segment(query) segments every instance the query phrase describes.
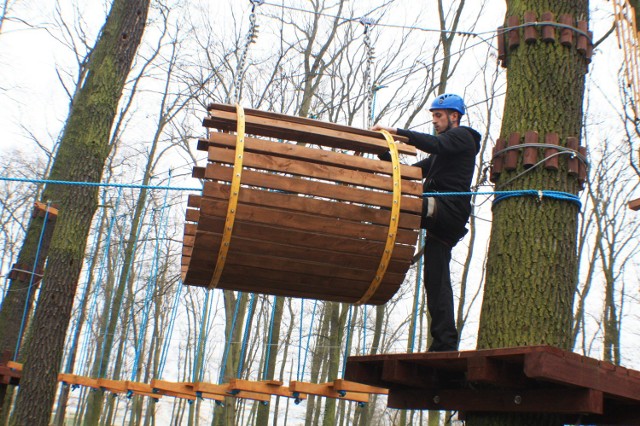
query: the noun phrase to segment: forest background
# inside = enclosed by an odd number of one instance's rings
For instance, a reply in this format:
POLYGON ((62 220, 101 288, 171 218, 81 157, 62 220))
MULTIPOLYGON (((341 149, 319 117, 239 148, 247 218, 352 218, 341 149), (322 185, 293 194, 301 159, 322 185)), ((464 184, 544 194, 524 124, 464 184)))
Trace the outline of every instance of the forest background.
MULTIPOLYGON (((219 292, 179 286, 182 229, 188 194, 193 192, 111 187, 101 188, 101 207, 95 216, 63 361, 64 371, 122 379, 201 380, 214 383, 231 374, 257 380, 266 371, 278 378, 321 382, 340 375, 345 354, 421 351, 428 345, 424 295, 414 268, 397 296, 383 308, 365 307, 219 292), (133 229, 135 206, 143 204, 138 227, 133 229), (268 344, 275 317, 280 338, 268 344), (127 243, 133 246, 132 258, 125 256, 127 243)), ((493 190, 485 175, 499 130, 506 88, 505 71, 497 62, 495 29, 504 22, 504 1, 432 1, 417 3, 406 0, 358 1, 318 1, 266 2, 255 9, 259 32, 250 47, 242 84, 242 105, 361 127, 371 124, 367 111, 368 91, 373 87, 373 122, 431 132, 426 105, 441 91, 463 94, 470 109, 464 122, 484 134, 482 156, 473 187, 479 191, 493 190), (375 50, 373 58, 365 43, 365 27, 375 50)), ((251 2, 153 0, 144 37, 123 95, 111 137, 109 159, 101 181, 116 184, 147 184, 198 189, 201 183, 191 177, 192 166, 206 162, 203 154, 195 150, 197 138, 205 135, 201 123, 208 102, 232 102, 252 7, 251 2)), ((638 268, 638 217, 625 203, 638 196, 638 127, 613 24, 613 9, 610 1, 592 1, 590 22, 597 44, 587 80, 583 142, 587 147, 591 165, 580 217, 578 254, 580 265, 573 334, 575 352, 640 369, 640 314, 638 268)), ((60 1, 4 0, 0 33, 0 178, 44 179, 48 174, 74 94, 83 81, 86 59, 109 10, 110 2, 60 1)), ((462 350, 475 348, 491 214, 490 196, 476 196, 470 233, 454 252, 453 273, 462 350)), ((0 274, 5 278, 15 261, 34 202, 39 200, 43 184, 0 180, 0 274)), ((203 400, 194 405, 167 399, 156 403, 106 399, 102 417, 211 419, 214 403, 203 400)), ((361 423, 372 416, 382 424, 393 422, 400 413, 386 410, 380 401, 361 411, 342 402, 336 407, 320 399, 296 406, 286 400, 269 407, 271 417, 284 414, 309 424, 327 420, 327 410, 361 423)), ((57 407, 58 419, 73 415, 78 420, 93 401, 81 390, 72 392, 68 412, 57 407)), ((238 403, 231 417, 260 417, 259 406, 238 403)), ((1 278, 0 289, 5 296, 8 280, 1 278)))

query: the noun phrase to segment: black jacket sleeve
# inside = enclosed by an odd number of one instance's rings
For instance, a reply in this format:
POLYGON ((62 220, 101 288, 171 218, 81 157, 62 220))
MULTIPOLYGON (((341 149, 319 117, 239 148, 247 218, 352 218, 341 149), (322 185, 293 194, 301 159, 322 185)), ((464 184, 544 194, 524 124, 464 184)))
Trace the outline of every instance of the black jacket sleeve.
POLYGON ((433 135, 404 129, 397 129, 397 134, 408 137, 408 143, 423 151, 431 154, 444 155, 454 155, 469 149, 469 141, 467 131, 459 126, 437 135, 433 135))

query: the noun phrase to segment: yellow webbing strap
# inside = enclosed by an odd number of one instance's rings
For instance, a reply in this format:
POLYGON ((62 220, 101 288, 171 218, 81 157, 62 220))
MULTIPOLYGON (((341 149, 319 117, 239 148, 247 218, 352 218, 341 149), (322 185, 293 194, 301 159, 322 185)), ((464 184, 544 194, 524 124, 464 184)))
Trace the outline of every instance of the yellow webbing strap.
POLYGON ((376 292, 382 282, 393 252, 394 247, 397 234, 400 210, 401 194, 401 175, 400 171, 398 150, 393 138, 386 130, 380 130, 387 141, 391 155, 393 172, 393 200, 391 210, 391 216, 386 245, 381 260, 373 280, 366 292, 355 304, 359 305, 367 303, 376 292))
POLYGON ((237 132, 234 164, 227 213, 223 231, 221 244, 212 278, 209 284, 210 289, 217 287, 223 271, 229 247, 237 209, 238 197, 240 187, 243 164, 244 141, 245 135, 245 115, 242 106, 236 103, 237 115, 237 132))

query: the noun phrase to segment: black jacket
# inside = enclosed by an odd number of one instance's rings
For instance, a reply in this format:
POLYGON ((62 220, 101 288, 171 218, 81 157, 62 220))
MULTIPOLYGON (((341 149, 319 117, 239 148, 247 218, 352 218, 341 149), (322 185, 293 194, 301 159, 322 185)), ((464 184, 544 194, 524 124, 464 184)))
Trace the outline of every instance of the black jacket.
MULTIPOLYGON (((462 126, 450 129, 443 133, 437 135, 433 135, 402 129, 397 129, 398 134, 409 138, 408 143, 432 155, 414 165, 422 168, 422 173, 424 180, 424 192, 469 192, 475 168, 475 158, 480 149, 481 134, 469 127, 462 126)), ((439 218, 444 214, 449 218, 445 231, 452 238, 457 240, 463 236, 466 231, 465 227, 471 212, 470 195, 456 196, 437 197, 439 218)))

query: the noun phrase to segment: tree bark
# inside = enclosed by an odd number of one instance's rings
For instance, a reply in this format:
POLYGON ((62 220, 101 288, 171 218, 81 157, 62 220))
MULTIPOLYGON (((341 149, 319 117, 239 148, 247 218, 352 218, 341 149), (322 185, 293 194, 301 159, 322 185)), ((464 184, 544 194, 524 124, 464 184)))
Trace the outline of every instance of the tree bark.
MULTIPOLYGON (((43 197, 59 205, 60 211, 50 248, 48 262, 37 308, 34 316, 32 338, 27 342, 24 369, 12 424, 48 425, 50 419, 67 327, 69 323, 74 296, 83 262, 86 240, 97 205, 97 188, 85 186, 47 185, 43 197)), ((89 71, 72 105, 50 177, 59 180, 99 182, 110 150, 109 136, 121 94, 142 36, 149 7, 149 0, 115 0, 89 61, 89 71)))
MULTIPOLYGON (((547 344, 566 349, 571 347, 573 300, 577 284, 578 268, 576 250, 578 207, 566 201, 525 197, 513 197, 496 204, 493 209, 493 224, 488 256, 484 299, 481 314, 478 339, 478 349, 528 345, 547 344)), ((587 61, 574 46, 566 47, 559 43, 559 31, 556 27, 556 42, 537 41, 530 44, 525 43, 519 28, 522 43, 507 54, 507 91, 501 137, 506 138, 516 132, 522 135, 530 129, 542 135, 557 131, 563 145, 569 136, 581 137, 582 109, 587 61)), ((556 190, 577 194, 580 188, 577 178, 567 174, 566 156, 559 159, 560 169, 554 172, 539 166, 519 177, 524 170, 520 160, 516 170, 502 173, 496 183, 496 189, 514 189, 556 190)), ((539 19, 544 12, 551 11, 555 17, 568 13, 577 20, 586 20, 588 16, 588 1, 540 0, 508 0, 506 16, 516 16, 521 23, 525 12, 534 11, 539 19)), ((487 416, 469 415, 468 425, 561 424, 555 415, 524 415, 509 414, 487 416)))

